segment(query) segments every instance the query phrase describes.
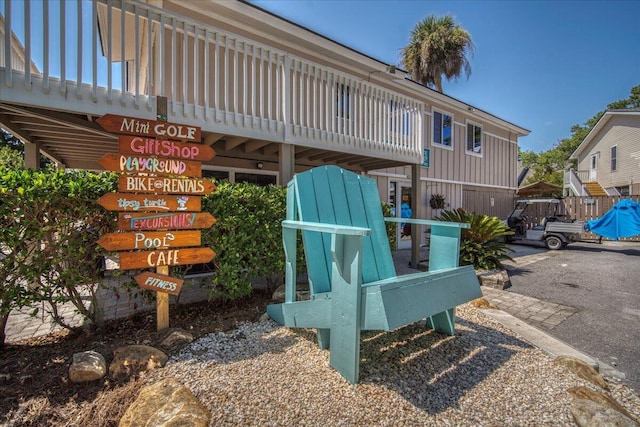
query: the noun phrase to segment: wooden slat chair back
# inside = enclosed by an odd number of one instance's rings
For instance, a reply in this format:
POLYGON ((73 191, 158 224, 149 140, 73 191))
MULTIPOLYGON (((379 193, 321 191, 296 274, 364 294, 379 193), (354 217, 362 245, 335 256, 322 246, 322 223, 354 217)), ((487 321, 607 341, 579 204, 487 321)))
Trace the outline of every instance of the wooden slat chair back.
POLYGON ((333 166, 315 168, 295 176, 288 186, 287 201, 287 218, 283 223, 283 239, 286 258, 285 303, 268 305, 267 312, 277 323, 291 327, 317 328, 320 348, 330 348, 330 364, 350 382, 357 383, 359 375, 360 330, 391 330, 426 318, 429 326, 443 333, 454 335, 455 307, 482 295, 472 266, 458 267, 460 231, 466 224, 403 218, 384 218, 375 180, 333 166), (385 220, 431 225, 429 271, 397 277, 386 231, 385 220), (296 241, 298 230, 302 230, 311 296, 309 301, 296 301, 296 241))

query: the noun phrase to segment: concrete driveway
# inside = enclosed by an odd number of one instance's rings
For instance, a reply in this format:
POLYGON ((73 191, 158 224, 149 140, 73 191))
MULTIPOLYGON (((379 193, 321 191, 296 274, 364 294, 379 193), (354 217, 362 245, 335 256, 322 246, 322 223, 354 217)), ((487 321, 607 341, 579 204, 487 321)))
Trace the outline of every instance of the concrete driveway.
POLYGON ((572 244, 560 251, 549 251, 544 248, 519 245, 509 245, 515 251, 511 254, 517 262, 506 262, 512 285, 507 291, 574 308, 576 312, 555 326, 536 325, 555 337, 599 360, 614 367, 626 376, 625 382, 640 394, 640 243, 630 242, 604 242, 603 244, 583 243, 572 244))

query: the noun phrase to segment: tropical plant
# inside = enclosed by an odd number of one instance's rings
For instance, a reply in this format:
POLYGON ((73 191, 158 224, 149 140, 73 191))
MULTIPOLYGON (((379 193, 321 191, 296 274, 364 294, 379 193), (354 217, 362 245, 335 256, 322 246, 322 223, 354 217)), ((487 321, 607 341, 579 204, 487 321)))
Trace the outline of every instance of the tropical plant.
POLYGON ((432 209, 443 209, 445 206, 445 196, 440 194, 435 193, 430 196, 429 204, 432 209))
POLYGON ((457 78, 464 72, 468 78, 471 73, 471 67, 469 62, 468 55, 473 55, 474 49, 470 34, 456 23, 452 15, 447 15, 440 17, 431 15, 416 24, 411 34, 409 44, 402 49, 401 58, 402 65, 411 75, 413 80, 417 81, 427 86, 434 87, 439 92, 443 92, 442 85, 442 75, 448 80, 457 78))
POLYGON ((501 261, 513 259, 508 254, 509 250, 503 237, 514 234, 503 221, 496 217, 485 215, 480 215, 474 212, 470 213, 461 208, 445 211, 436 220, 464 223, 470 224, 470 228, 462 230, 460 250, 460 265, 472 265, 477 269, 489 270, 503 267, 501 261))

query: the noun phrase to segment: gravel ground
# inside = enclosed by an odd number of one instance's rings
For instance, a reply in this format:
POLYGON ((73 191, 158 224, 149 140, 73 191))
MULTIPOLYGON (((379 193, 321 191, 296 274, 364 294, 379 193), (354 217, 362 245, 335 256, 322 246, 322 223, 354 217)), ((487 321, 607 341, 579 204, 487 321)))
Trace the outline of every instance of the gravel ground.
MULTIPOLYGON (((389 333, 362 332, 360 384, 351 385, 328 365, 329 352, 316 347, 314 331, 283 328, 271 321, 242 324, 233 332, 212 334, 194 342, 172 358, 163 370, 157 371, 156 377, 174 377, 188 387, 212 413, 212 426, 240 425, 271 426, 359 426, 363 425, 380 426, 527 426, 532 425, 575 426, 569 410, 571 398, 565 390, 578 385, 593 386, 564 369, 553 365, 552 359, 470 305, 458 308, 457 336, 448 338, 425 328, 423 321, 389 333)), ((610 381, 611 394, 636 417, 640 419, 640 397, 623 385, 610 381)))

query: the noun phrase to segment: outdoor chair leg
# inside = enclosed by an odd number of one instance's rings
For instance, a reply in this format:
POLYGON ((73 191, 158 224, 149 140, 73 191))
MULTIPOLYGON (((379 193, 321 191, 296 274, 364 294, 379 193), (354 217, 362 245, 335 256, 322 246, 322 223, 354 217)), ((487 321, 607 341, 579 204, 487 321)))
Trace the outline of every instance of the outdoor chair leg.
POLYGON ((453 308, 437 314, 428 318, 427 321, 427 327, 432 328, 437 331, 451 336, 455 335, 455 308, 453 308))

